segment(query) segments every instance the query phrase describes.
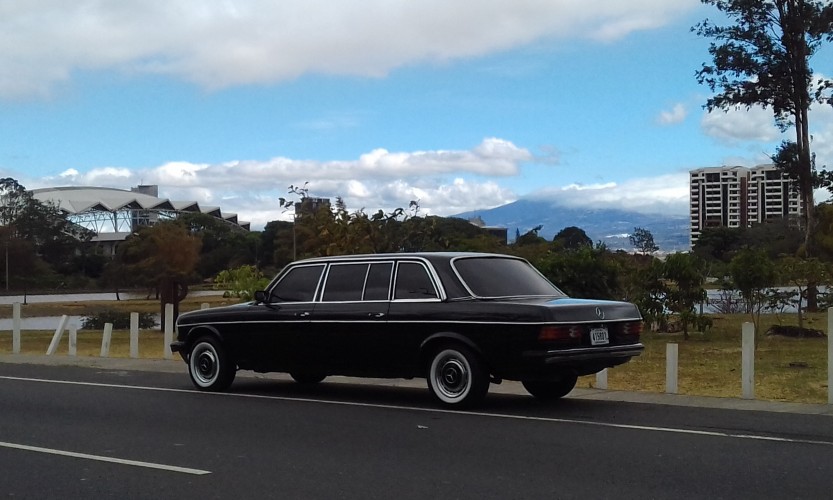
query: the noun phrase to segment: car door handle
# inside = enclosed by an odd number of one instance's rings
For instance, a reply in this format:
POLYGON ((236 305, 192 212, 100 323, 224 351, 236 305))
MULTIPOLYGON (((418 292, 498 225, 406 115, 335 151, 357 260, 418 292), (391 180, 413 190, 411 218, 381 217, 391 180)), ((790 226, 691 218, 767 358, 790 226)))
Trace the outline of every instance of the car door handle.
POLYGON ((385 316, 385 313, 379 312, 377 313, 368 313, 368 316, 374 318, 381 318, 385 316))
POLYGON ((308 312, 304 311, 306 312, 296 313, 297 318, 298 317, 306 317, 310 316, 310 312, 308 312))

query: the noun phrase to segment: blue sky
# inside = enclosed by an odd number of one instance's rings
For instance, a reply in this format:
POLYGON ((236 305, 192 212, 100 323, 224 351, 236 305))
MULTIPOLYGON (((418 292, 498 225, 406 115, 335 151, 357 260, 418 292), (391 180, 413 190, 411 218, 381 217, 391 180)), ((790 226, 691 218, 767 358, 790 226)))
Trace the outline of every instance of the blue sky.
MULTIPOLYGON (((67 2, 60 0, 29 0, 0 7, 0 176, 16 178, 28 188, 87 185, 127 188, 142 183, 159 185, 162 197, 217 205, 260 228, 269 220, 288 217, 276 204, 290 184, 308 183, 310 195, 344 198, 349 210, 390 210, 418 199, 423 213, 445 215, 502 205, 520 198, 545 198, 566 206, 611 207, 684 215, 687 211, 689 169, 725 165, 763 164, 782 137, 767 110, 707 113, 701 108, 710 92, 695 81, 694 73, 708 58, 708 42, 689 32, 692 25, 717 13, 697 0, 534 0, 424 1, 376 0, 325 2, 321 0, 239 1, 138 0, 67 2)), ((810 119, 819 163, 833 165, 833 107, 817 107, 810 119)), ((831 49, 825 46, 812 63, 817 73, 831 73, 831 49)))

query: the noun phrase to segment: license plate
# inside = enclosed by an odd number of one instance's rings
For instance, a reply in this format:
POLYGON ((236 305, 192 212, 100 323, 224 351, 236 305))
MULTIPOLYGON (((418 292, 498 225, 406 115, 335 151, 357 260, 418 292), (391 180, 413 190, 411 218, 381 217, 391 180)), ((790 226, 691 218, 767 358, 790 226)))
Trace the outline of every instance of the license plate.
POLYGON ((601 327, 597 328, 590 328, 590 335, 591 345, 604 345, 609 343, 608 331, 606 327, 601 327))

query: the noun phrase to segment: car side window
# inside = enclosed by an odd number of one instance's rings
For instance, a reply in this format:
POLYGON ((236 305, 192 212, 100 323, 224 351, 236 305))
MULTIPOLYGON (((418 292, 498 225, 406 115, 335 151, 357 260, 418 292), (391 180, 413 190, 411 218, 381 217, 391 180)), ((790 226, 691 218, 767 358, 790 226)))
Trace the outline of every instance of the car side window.
POLYGON ((281 302, 312 302, 324 267, 323 265, 316 265, 314 266, 307 266, 297 267, 290 270, 280 280, 271 291, 271 300, 281 302))
POLYGON ((380 300, 389 300, 389 293, 393 263, 373 263, 370 267, 365 285, 363 300, 369 301, 380 300))
POLYGON ((400 262, 397 267, 395 290, 395 299, 433 299, 438 297, 435 287, 424 265, 414 262, 400 262))
POLYGON ((345 264, 331 265, 327 275, 322 301, 360 301, 362 298, 362 291, 368 270, 368 265, 363 263, 361 264, 345 264))

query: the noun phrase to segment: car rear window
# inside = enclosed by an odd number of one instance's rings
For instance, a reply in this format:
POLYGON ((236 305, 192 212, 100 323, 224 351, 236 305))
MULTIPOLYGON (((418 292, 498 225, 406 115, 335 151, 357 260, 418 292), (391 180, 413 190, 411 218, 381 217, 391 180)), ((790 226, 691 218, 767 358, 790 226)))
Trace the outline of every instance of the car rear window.
POLYGON ((541 296, 564 296, 562 292, 552 284, 527 262, 522 260, 496 257, 477 257, 475 258, 461 258, 453 261, 453 265, 458 274, 469 289, 475 296, 484 297, 541 296))
POLYGON ((436 299, 438 296, 432 280, 429 276, 426 268, 422 264, 413 262, 400 262, 397 267, 395 291, 395 299, 408 299, 413 300, 436 299))

